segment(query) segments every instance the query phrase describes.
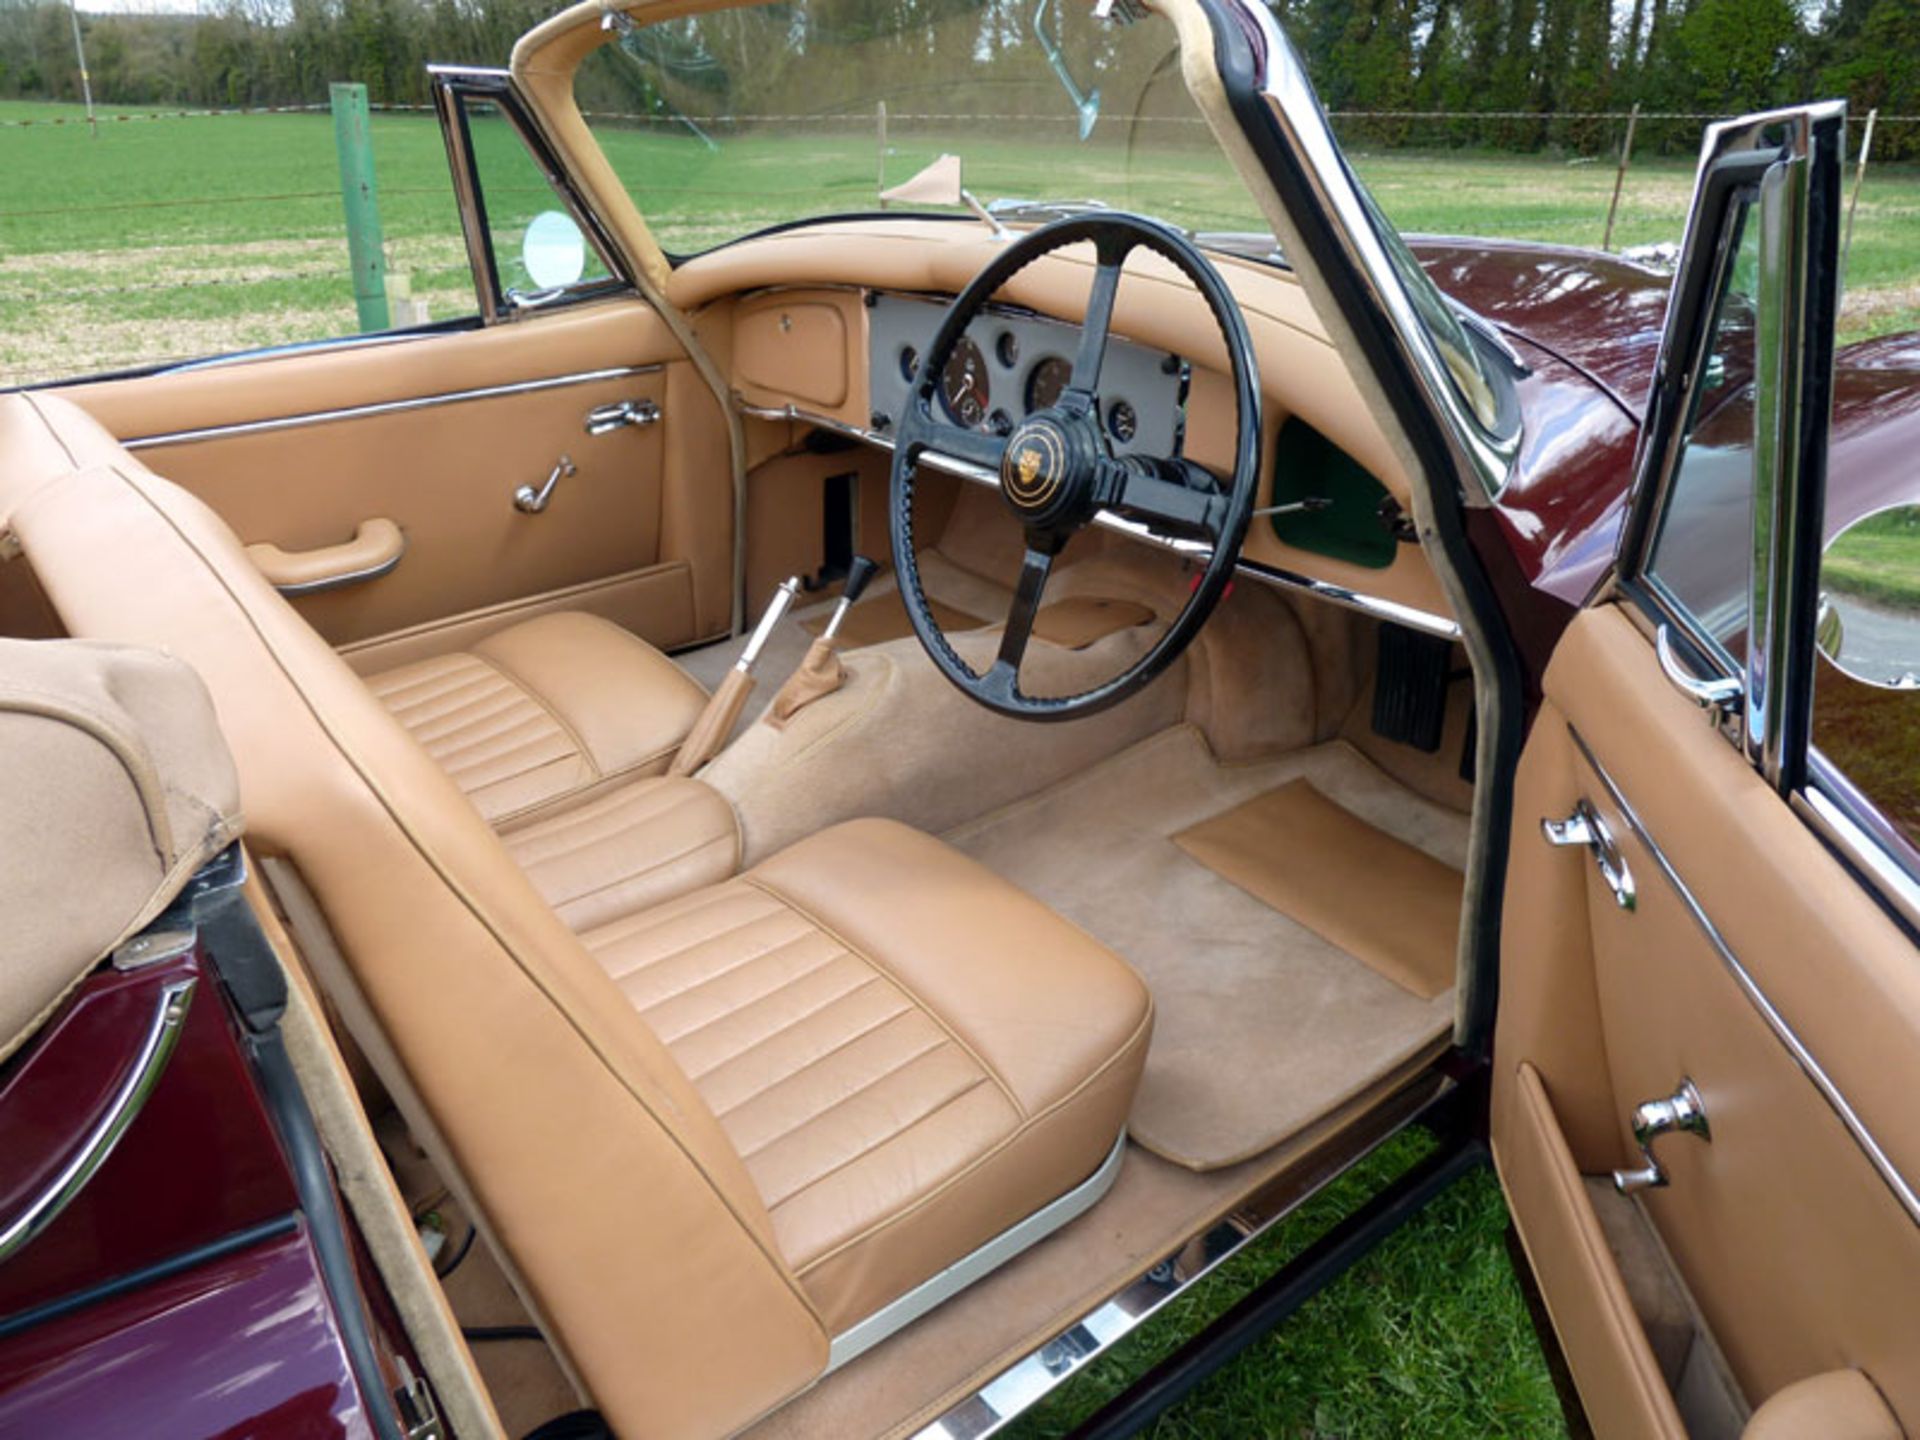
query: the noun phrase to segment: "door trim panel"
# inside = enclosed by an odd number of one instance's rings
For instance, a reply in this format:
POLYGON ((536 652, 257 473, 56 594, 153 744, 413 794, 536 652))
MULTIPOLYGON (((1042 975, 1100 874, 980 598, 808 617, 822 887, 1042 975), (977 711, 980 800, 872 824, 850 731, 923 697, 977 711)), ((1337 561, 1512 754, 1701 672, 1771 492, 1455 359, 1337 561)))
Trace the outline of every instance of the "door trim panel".
POLYGON ((1920 1226, 1920 1195, 1906 1180, 1846 1098, 1744 966, 1606 768, 1577 729, 1569 723, 1568 732, 1593 774, 1597 777, 1620 814, 1651 856, 1660 872, 1720 958, 1732 979, 1838 1118, 1913 1223, 1920 1226))
POLYGON ((530 393, 663 372, 664 363, 610 367, 561 375, 311 412, 127 438, 121 442, 129 449, 137 450, 192 443, 242 435, 293 429, 333 422, 530 393))

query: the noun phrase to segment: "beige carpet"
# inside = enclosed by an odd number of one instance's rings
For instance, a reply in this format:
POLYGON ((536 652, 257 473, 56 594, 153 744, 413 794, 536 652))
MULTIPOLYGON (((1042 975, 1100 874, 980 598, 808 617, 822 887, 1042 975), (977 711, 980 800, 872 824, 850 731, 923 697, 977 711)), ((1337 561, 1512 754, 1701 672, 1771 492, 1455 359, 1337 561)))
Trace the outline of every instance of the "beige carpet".
MULTIPOLYGON (((1453 1021, 1452 988, 1422 999, 1186 854, 1170 837, 1299 778, 1361 819, 1455 869, 1465 862, 1467 818, 1413 794, 1338 740, 1258 764, 1218 765, 1197 729, 1182 725, 1163 732, 1063 782, 952 832, 945 837, 1097 936, 1141 972, 1158 1007, 1155 1034, 1129 1127, 1133 1139, 1169 1160, 1201 1171, 1246 1161, 1302 1130, 1445 1034, 1453 1021)), ((1352 906, 1392 909, 1398 897, 1372 873, 1352 875, 1352 906)))

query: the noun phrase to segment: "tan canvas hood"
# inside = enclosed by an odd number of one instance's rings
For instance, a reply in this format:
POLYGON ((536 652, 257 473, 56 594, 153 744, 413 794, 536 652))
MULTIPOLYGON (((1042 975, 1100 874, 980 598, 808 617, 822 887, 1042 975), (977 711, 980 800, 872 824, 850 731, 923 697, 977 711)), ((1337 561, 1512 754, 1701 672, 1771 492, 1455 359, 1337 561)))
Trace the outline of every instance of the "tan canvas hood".
POLYGON ((0 963, 0 1058, 11 1052, 99 959, 154 918, 192 874, 240 834, 238 781, 205 685, 186 663, 153 651, 96 642, 0 640, 0 914, 7 917, 9 935, 0 963))

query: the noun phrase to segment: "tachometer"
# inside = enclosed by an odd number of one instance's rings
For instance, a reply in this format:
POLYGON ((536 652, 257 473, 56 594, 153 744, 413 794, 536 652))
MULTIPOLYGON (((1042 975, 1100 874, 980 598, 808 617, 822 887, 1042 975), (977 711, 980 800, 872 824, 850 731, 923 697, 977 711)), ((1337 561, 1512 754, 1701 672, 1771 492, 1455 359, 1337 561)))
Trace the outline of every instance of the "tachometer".
POLYGON ((1028 414, 1051 406, 1056 403, 1071 379, 1072 366, 1065 358, 1050 356, 1039 361, 1030 372, 1025 387, 1025 405, 1028 414))
POLYGON ((962 337, 944 367, 941 388, 943 400, 951 418, 969 428, 978 427, 986 418, 991 402, 990 380, 984 355, 977 344, 969 337, 962 337))

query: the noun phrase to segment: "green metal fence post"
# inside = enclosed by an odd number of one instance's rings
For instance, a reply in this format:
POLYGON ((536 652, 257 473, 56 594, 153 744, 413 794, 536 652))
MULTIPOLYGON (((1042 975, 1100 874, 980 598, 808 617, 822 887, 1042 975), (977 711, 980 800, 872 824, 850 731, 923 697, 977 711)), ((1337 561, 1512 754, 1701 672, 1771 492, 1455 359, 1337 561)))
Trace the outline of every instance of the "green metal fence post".
POLYGON ((353 287, 360 328, 363 332, 389 329, 391 321, 385 282, 385 259, 370 138, 369 110, 366 86, 358 83, 332 83, 329 91, 339 163, 353 287))

